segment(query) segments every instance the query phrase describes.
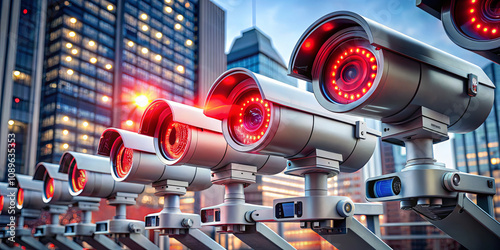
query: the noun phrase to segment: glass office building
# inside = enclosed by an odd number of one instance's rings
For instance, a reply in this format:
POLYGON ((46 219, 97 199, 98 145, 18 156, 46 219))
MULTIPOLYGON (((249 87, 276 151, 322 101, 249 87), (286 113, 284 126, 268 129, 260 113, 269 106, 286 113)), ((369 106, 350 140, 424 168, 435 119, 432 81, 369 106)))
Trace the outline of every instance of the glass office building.
MULTIPOLYGON (((493 201, 494 205, 495 219, 500 220, 500 190, 500 149, 499 145, 500 125, 500 104, 498 100, 500 97, 500 91, 495 88, 495 98, 493 107, 487 119, 479 128, 472 132, 465 134, 456 134, 452 140, 453 144, 455 160, 457 169, 464 172, 492 177, 496 178, 495 179, 497 193, 494 197, 493 201)), ((492 63, 483 68, 483 69, 497 87, 500 82, 500 65, 492 63)))
MULTIPOLYGON (((5 165, 7 159, 12 163, 11 157, 7 158, 7 149, 14 150, 14 162, 17 173, 31 173, 29 166, 34 166, 36 162, 36 149, 38 134, 38 126, 40 91, 42 80, 45 13, 46 2, 41 0, 23 0, 19 1, 1 0, 0 5, 0 76, 2 84, 0 88, 0 98, 2 108, 0 112, 0 133, 0 157, 5 165), (8 140, 16 140, 7 148, 8 140), (13 135, 8 137, 9 133, 13 135)), ((0 169, 0 180, 5 179, 8 168, 4 167, 0 169)))

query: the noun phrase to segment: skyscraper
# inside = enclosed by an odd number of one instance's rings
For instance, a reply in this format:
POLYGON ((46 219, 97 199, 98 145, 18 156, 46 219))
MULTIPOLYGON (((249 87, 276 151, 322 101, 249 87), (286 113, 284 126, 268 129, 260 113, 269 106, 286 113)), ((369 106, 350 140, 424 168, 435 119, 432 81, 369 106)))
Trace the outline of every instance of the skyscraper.
POLYGON ((14 149, 16 152, 10 151, 15 157, 9 157, 9 162, 14 163, 17 172, 29 173, 29 166, 35 166, 36 158, 38 131, 39 106, 41 91, 43 63, 45 19, 45 11, 47 3, 45 0, 23 0, 19 1, 3 0, 0 3, 0 79, 2 83, 0 90, 1 109, 0 114, 0 159, 4 167, 0 168, 0 181, 6 176, 7 149, 14 149), (15 139, 11 145, 7 146, 8 140, 15 139))
POLYGON ((235 39, 227 56, 227 69, 238 67, 246 68, 252 71, 274 79, 291 85, 297 87, 297 80, 288 76, 287 75, 287 67, 281 57, 272 45, 271 39, 256 27, 249 28, 251 29, 243 31, 241 36, 235 39))
MULTIPOLYGON (((495 88, 495 98, 493 107, 486 121, 476 130, 466 134, 456 134, 452 140, 453 144, 455 160, 457 169, 464 172, 492 177, 496 178, 495 179, 497 193, 494 197, 493 201, 494 205, 495 219, 500 220, 500 190, 500 149, 499 145, 500 125, 500 115, 499 117, 500 108, 498 98, 500 98, 500 91, 495 88)), ((483 68, 483 69, 497 87, 500 83, 500 65, 492 63, 483 68)))

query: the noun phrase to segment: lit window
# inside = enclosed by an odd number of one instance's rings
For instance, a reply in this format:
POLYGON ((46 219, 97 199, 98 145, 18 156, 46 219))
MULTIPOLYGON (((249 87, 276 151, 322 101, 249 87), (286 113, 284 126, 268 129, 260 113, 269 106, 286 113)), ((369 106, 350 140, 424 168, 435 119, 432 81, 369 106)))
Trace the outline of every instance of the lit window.
POLYGON ((105 67, 106 69, 110 70, 112 67, 112 65, 110 64, 106 64, 105 67))
POLYGON ((178 16, 177 14, 177 18, 179 21, 183 21, 184 17, 180 14, 178 16))
POLYGON ((62 133, 64 135, 68 135, 69 133, 69 131, 67 130, 63 130, 62 133))
POLYGON ((95 57, 91 57, 93 58, 90 58, 90 61, 93 65, 94 64, 98 61, 97 60, 95 57))
POLYGON ((72 31, 67 34, 71 37, 75 37, 76 35, 76 33, 72 31))
POLYGON ((72 61, 72 58, 69 56, 68 56, 64 59, 68 62, 72 61))
POLYGON ((186 44, 187 46, 191 46, 193 43, 193 41, 189 39, 187 41, 186 39, 186 44))
POLYGON ((171 3, 171 0, 165 0, 166 3, 171 3))
POLYGON ((68 75, 73 75, 74 71, 70 69, 68 69, 67 72, 68 75))
POLYGON ((108 11, 112 11, 114 8, 114 6, 110 4, 107 6, 108 11))
POLYGON ((157 54, 155 57, 155 60, 160 61, 162 59, 161 55, 157 54))
POLYGON ((66 143, 61 146, 65 149, 68 149, 69 147, 70 146, 66 143))
POLYGON ((185 73, 183 72, 185 71, 183 66, 182 65, 178 65, 176 68, 177 71, 181 73, 185 73))
POLYGON ((143 25, 142 28, 143 31, 148 31, 149 27, 147 25, 143 25))
POLYGON ((83 121, 83 126, 86 127, 90 126, 89 125, 89 123, 85 121, 84 123, 83 121))
POLYGON ((176 23, 174 27, 175 29, 179 30, 183 27, 178 23, 176 23))
POLYGON ((162 33, 158 32, 157 31, 156 36, 158 39, 162 38, 163 34, 162 36, 162 33))
POLYGON ((188 1, 185 5, 186 8, 189 8, 190 7, 190 3, 188 1))
POLYGON ((70 52, 75 55, 78 54, 78 50, 76 49, 74 49, 70 52))
POLYGON ((83 153, 87 153, 87 149, 82 149, 82 151, 83 153))
POLYGON ((134 42, 132 41, 130 41, 126 44, 130 47, 133 47, 134 46, 134 42))
POLYGON ((68 116, 64 116, 63 119, 63 121, 68 122, 69 121, 69 117, 68 116))
POLYGON ((143 20, 147 20, 148 18, 147 14, 144 13, 140 15, 140 18, 143 20))
POLYGON ((95 46, 95 42, 91 40, 88 42, 89 47, 90 46, 95 46))
POLYGON ((127 126, 133 126, 134 122, 132 120, 128 120, 125 122, 127 126))
POLYGON ((167 6, 166 8, 165 6, 165 11, 168 13, 172 13, 172 8, 167 6))
POLYGON ((143 54, 146 54, 150 51, 146 48, 142 48, 141 51, 143 54))
POLYGON ((66 47, 68 48, 72 48, 73 45, 70 43, 66 43, 66 47))
POLYGON ((83 135, 82 138, 83 140, 87 140, 88 139, 88 135, 83 135))
POLYGON ((21 73, 19 72, 21 71, 17 71, 17 70, 13 72, 14 76, 20 76, 21 73))
POLYGON ((13 120, 9 120, 8 123, 10 126, 14 125, 15 122, 13 120))
POLYGON ((109 101, 109 97, 107 96, 103 96, 102 99, 103 102, 108 102, 109 101))
POLYGON ((73 17, 71 19, 70 17, 70 22, 74 24, 77 22, 77 19, 73 17))

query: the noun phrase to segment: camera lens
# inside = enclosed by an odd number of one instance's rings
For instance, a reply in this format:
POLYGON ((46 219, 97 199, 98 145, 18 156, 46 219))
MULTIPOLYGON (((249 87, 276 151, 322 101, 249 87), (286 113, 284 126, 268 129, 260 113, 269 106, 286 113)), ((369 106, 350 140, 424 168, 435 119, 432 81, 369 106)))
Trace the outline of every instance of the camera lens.
POLYGON ((159 142, 162 153, 167 159, 173 161, 178 159, 185 153, 187 146, 189 142, 189 126, 175 122, 174 123, 170 114, 164 121, 160 130, 159 142))
POLYGON ((125 147, 123 144, 121 144, 116 157, 115 171, 116 175, 120 178, 125 178, 130 171, 132 167, 133 161, 133 150, 125 147))
POLYGON ((251 90, 242 93, 233 104, 229 116, 229 124, 232 137, 239 143, 247 145, 252 144, 260 140, 264 136, 268 129, 271 117, 271 104, 263 100, 260 94, 257 90, 251 90))
POLYGON ((474 39, 481 40, 488 40, 500 38, 500 0, 472 0, 470 1, 455 1, 452 14, 455 25, 463 34, 474 39))
MULTIPOLYGON (((49 177, 48 179, 45 179, 44 192, 46 199, 51 199, 53 197, 54 193, 54 179, 49 177)), ((47 177, 49 176, 45 176, 47 177)))
POLYGON ((4 209, 3 208, 4 204, 4 198, 1 194, 0 197, 0 208, 4 209))
POLYGON ((82 169, 78 169, 75 158, 73 159, 70 164, 70 171, 69 173, 71 177, 71 187, 74 192, 78 192, 82 190, 85 186, 87 182, 87 178, 86 171, 82 169))
POLYGON ((334 102, 341 104, 346 104, 354 102, 363 97, 371 88, 377 74, 377 61, 375 55, 364 43, 357 40, 351 40, 343 43, 338 46, 331 52, 323 70, 323 87, 325 95, 334 102))
POLYGON ((24 202, 24 190, 21 188, 18 189, 17 198, 17 202, 19 207, 22 207, 24 202))

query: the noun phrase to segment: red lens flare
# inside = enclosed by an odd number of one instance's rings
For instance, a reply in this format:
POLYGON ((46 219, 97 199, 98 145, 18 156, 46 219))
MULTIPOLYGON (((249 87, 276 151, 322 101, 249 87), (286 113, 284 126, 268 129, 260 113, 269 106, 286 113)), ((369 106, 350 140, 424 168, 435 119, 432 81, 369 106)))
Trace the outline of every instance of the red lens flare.
POLYGON ((51 178, 46 182, 45 189, 45 195, 47 199, 51 199, 53 197, 54 193, 54 180, 55 179, 51 178))
POLYGON ((372 86, 377 74, 377 60, 373 52, 365 46, 358 45, 351 42, 346 42, 335 49, 330 55, 323 73, 323 86, 328 97, 334 102, 342 104, 347 104, 355 101, 363 97, 369 90, 372 86))
POLYGON ((165 119, 160 132, 160 145, 163 153, 165 157, 169 160, 176 160, 180 158, 186 151, 189 140, 189 126, 172 121, 171 115, 165 119))
POLYGON ((22 207, 24 202, 24 190, 21 188, 18 189, 17 197, 17 201, 18 205, 22 207))
POLYGON ((70 164, 70 168, 72 169, 71 174, 71 186, 74 192, 78 192, 84 189, 85 186, 88 180, 86 171, 82 169, 78 169, 75 159, 74 161, 74 158, 70 164))
POLYGON ((250 90, 239 97, 236 102, 232 105, 229 117, 229 125, 234 139, 239 143, 247 145, 252 144, 260 140, 266 133, 270 124, 272 104, 262 99, 260 93, 256 90, 250 90))
POLYGON ((500 15, 500 0, 486 0, 482 1, 478 0, 468 0, 466 1, 455 1, 455 5, 453 9, 453 16, 456 26, 466 35, 474 39, 483 40, 497 39, 500 38, 500 15))
POLYGON ((128 148, 127 148, 122 144, 119 149, 118 152, 116 159, 115 171, 116 175, 120 178, 125 178, 131 170, 133 162, 133 150, 128 148))

